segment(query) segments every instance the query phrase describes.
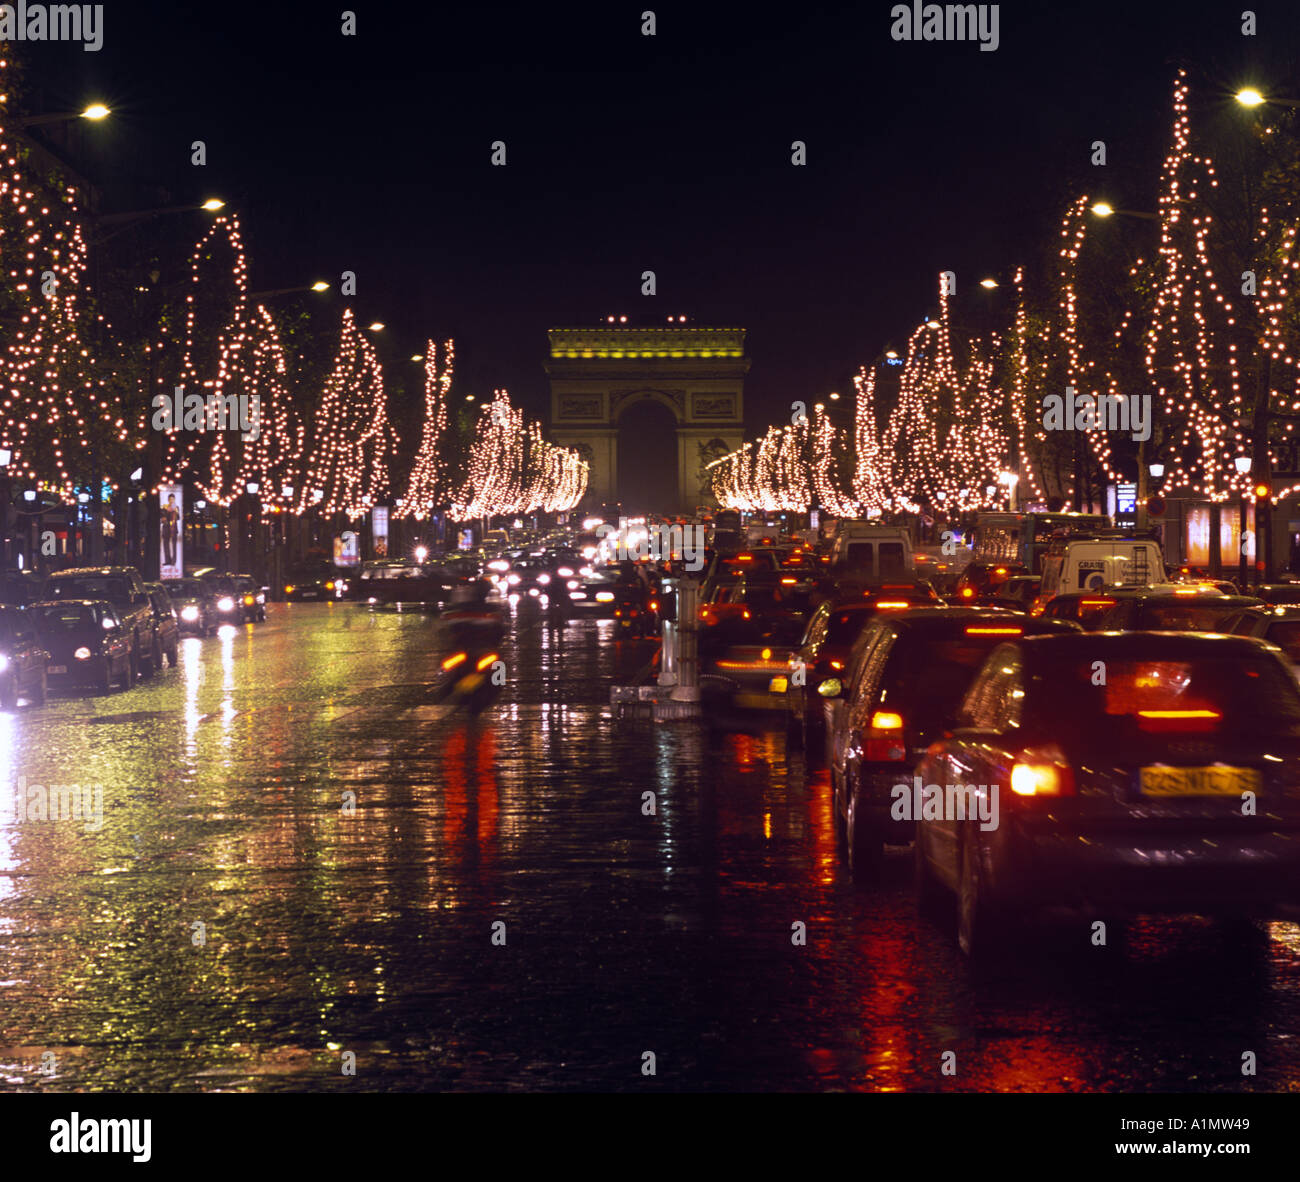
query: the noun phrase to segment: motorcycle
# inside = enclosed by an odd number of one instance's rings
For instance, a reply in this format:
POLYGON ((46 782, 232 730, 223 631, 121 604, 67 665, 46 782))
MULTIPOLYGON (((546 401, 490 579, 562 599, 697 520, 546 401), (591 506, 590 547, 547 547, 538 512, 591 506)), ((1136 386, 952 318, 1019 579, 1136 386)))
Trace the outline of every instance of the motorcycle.
POLYGON ((462 649, 449 654, 441 663, 442 675, 435 696, 438 702, 448 702, 456 707, 464 707, 471 713, 477 714, 496 697, 500 687, 495 675, 500 656, 496 651, 473 653, 462 649))

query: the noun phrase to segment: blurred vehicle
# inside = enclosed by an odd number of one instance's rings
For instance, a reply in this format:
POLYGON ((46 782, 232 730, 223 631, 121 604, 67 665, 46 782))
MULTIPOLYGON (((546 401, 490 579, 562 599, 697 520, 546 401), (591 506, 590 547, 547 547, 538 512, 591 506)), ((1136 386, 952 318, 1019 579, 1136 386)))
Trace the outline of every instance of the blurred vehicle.
POLYGON ((830 567, 833 576, 839 584, 869 582, 904 577, 914 572, 915 568, 910 532, 904 527, 881 525, 858 522, 842 522, 833 544, 830 567))
POLYGON ((824 699, 816 693, 818 687, 825 679, 843 675, 853 646, 864 629, 877 614, 940 604, 937 594, 926 580, 911 584, 890 584, 851 600, 837 604, 823 603, 812 614, 797 648, 790 656, 787 669, 772 679, 771 691, 785 694, 787 741, 806 750, 810 758, 824 742, 824 699))
POLYGON ((502 683, 500 648, 504 635, 504 621, 500 607, 487 599, 492 585, 484 579, 455 588, 450 602, 440 618, 439 628, 448 654, 441 660, 441 675, 435 691, 435 699, 478 713, 495 698, 502 683))
POLYGON ((210 636, 216 632, 219 620, 216 604, 216 593, 209 583, 197 578, 188 577, 180 579, 162 581, 162 586, 167 590, 177 614, 178 631, 180 635, 210 636))
POLYGON ((1012 575, 996 585, 987 593, 976 601, 978 605, 1002 607, 1012 611, 1025 613, 1029 612, 1038 596, 1041 584, 1041 576, 1031 575, 1012 575))
POLYGON ((967 956, 979 956, 1021 915, 1056 907, 1095 916, 1161 913, 1273 917, 1300 900, 1300 692, 1278 651, 1258 641, 1236 637, 1158 634, 1091 634, 1027 638, 1001 646, 991 654, 964 697, 957 730, 937 742, 916 767, 916 784, 940 789, 939 817, 922 815, 916 826, 916 885, 926 908, 949 890, 957 896, 958 940, 967 956), (968 786, 963 812, 998 816, 993 825, 958 818, 960 786, 968 786), (1103 685, 1097 682, 1098 661, 1106 671, 1103 685), (1248 792, 1256 808, 1242 808, 1248 792))
POLYGON ((449 582, 464 582, 460 577, 449 578, 449 571, 437 565, 422 564, 406 559, 389 559, 364 562, 356 575, 345 584, 346 598, 371 605, 404 603, 437 604, 445 602, 450 594, 449 582))
POLYGON ((1116 599, 1104 593, 1073 592, 1054 596, 1048 603, 1035 602, 1030 609, 1031 614, 1045 618, 1073 621, 1081 625, 1085 631, 1097 631, 1106 614, 1116 603, 1116 599))
POLYGON ((335 574, 331 565, 325 561, 312 564, 300 564, 292 569, 283 587, 284 598, 289 602, 322 601, 338 598, 335 574))
POLYGON ((1300 680, 1300 605, 1271 607, 1266 605, 1241 609, 1219 621, 1219 630, 1227 634, 1251 637, 1265 641, 1281 649, 1295 676, 1300 680))
POLYGON ((1065 534, 1110 529, 1111 520, 1109 516, 1070 512, 1018 512, 991 511, 978 513, 972 531, 972 559, 986 566, 1014 566, 1028 574, 1042 575, 1043 561, 1055 540, 1065 534))
POLYGON ((53 574, 46 580, 42 593, 42 600, 58 600, 107 601, 114 606, 116 619, 126 633, 133 670, 146 678, 161 668, 163 655, 156 629, 150 600, 137 568, 128 566, 110 566, 93 568, 77 568, 53 574))
POLYGON ((170 667, 175 668, 178 664, 179 638, 179 613, 172 601, 168 592, 162 583, 146 583, 158 644, 170 667))
POLYGON ((1217 632, 1223 620, 1241 608, 1260 605, 1261 601, 1252 597, 1226 595, 1213 586, 1164 584, 1140 588, 1108 590, 1107 597, 1116 601, 1097 621, 1097 631, 1184 631, 1217 632))
POLYGON ((106 694, 111 692, 115 682, 122 689, 133 688, 137 673, 137 659, 129 627, 116 605, 106 600, 77 600, 69 598, 35 603, 29 610, 32 624, 41 645, 48 653, 47 680, 51 687, 75 686, 95 688, 106 694))
POLYGON ((31 616, 24 608, 8 605, 0 605, 0 709, 16 710, 20 696, 35 705, 45 705, 47 693, 47 665, 51 656, 38 639, 31 616))
POLYGON ((1044 633, 1078 632, 1077 624, 1015 616, 997 609, 934 607, 877 614, 856 642, 844 674, 819 682, 816 692, 827 701, 826 745, 832 785, 832 810, 837 830, 844 838, 853 879, 866 881, 878 876, 884 844, 906 844, 913 836, 911 822, 892 816, 893 788, 900 783, 911 783, 912 770, 930 745, 954 724, 964 692, 990 652, 1009 639, 1044 633))

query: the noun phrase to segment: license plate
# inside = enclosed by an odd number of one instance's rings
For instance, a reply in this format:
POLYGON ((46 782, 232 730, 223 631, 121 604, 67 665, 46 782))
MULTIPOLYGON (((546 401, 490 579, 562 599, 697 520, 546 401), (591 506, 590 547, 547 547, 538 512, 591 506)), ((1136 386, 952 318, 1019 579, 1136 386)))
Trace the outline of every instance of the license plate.
POLYGON ((1179 767, 1156 766, 1142 768, 1140 786, 1143 795, 1160 797, 1177 796, 1236 796, 1246 791, 1258 792, 1260 785, 1260 773, 1255 769, 1220 766, 1204 767, 1179 767))
POLYGON ((66 665, 50 665, 47 670, 47 674, 66 674, 68 670, 66 665))
POLYGON ((776 694, 762 693, 742 693, 735 694, 733 701, 736 708, 765 710, 776 709, 784 709, 784 703, 776 694))
POLYGON ((475 691, 485 680, 487 675, 484 673, 476 673, 463 679, 458 687, 461 693, 470 693, 475 691))

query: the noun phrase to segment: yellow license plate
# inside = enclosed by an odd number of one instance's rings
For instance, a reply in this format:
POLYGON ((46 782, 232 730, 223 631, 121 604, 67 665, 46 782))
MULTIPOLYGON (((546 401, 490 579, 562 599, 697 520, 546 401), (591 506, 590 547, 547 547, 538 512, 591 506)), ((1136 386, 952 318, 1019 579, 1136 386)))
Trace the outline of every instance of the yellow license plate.
POLYGON ((474 692, 486 679, 486 673, 476 673, 463 679, 460 683, 458 687, 459 692, 466 694, 474 692))
POLYGON ((784 709, 784 703, 776 694, 762 693, 737 693, 733 698, 736 708, 765 710, 772 709, 784 709))
POLYGON ((1141 793, 1146 796, 1236 796, 1246 791, 1258 792, 1260 785, 1260 773, 1254 769, 1221 766, 1201 767, 1180 767, 1155 766, 1141 768, 1141 793))

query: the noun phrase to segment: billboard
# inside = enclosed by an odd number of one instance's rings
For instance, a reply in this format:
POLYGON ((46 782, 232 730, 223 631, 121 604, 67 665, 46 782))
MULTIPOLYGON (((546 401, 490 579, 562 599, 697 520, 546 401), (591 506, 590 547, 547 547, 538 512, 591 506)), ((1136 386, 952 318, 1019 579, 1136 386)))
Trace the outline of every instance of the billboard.
POLYGON ((183 578, 183 488, 178 485, 162 485, 159 489, 160 515, 160 578, 164 580, 183 578))
POLYGON ((358 535, 354 532, 348 531, 334 538, 334 562, 337 567, 349 567, 358 565, 360 560, 358 535))
POLYGON ((385 506, 375 506, 372 510, 372 537, 374 554, 375 558, 386 558, 388 553, 389 509, 385 506))

